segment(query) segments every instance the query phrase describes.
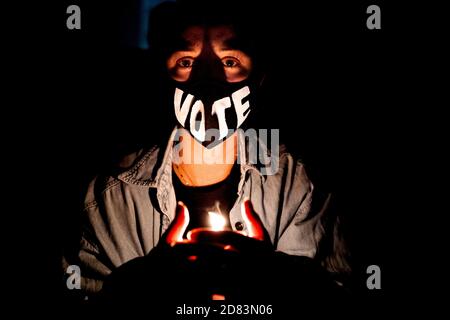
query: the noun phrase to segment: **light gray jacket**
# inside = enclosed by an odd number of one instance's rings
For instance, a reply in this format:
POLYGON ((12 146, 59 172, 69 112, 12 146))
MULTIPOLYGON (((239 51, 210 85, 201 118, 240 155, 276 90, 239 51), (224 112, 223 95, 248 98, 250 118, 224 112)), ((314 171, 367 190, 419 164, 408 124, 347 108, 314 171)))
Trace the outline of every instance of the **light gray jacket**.
MULTIPOLYGON (((174 217, 176 205, 176 197, 172 183, 172 165, 173 133, 165 150, 155 147, 148 151, 141 151, 131 157, 131 167, 116 176, 98 177, 90 184, 84 203, 84 222, 80 249, 76 263, 80 265, 82 280, 82 288, 88 292, 95 292, 101 289, 104 278, 113 270, 129 260, 146 255, 154 248, 174 217)), ((248 163, 246 140, 239 136, 238 156, 240 160, 241 177, 238 189, 238 197, 229 215, 233 229, 238 222, 243 223, 239 207, 245 197, 249 198, 268 233, 275 249, 293 255, 299 255, 314 258, 325 231, 323 222, 330 196, 322 197, 321 204, 312 206, 314 188, 305 171, 303 164, 296 160, 281 147, 279 148, 277 170, 271 175, 263 174, 259 166, 248 163)), ((65 266, 74 262, 64 259, 65 266)))

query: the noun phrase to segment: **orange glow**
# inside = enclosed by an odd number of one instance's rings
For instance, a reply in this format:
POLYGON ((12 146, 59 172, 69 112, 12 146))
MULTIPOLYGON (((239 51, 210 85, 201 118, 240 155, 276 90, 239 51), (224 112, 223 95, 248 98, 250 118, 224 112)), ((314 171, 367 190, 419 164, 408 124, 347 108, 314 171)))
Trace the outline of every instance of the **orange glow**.
POLYGON ((212 297, 211 295, 212 300, 225 300, 225 296, 221 294, 212 294, 212 297))

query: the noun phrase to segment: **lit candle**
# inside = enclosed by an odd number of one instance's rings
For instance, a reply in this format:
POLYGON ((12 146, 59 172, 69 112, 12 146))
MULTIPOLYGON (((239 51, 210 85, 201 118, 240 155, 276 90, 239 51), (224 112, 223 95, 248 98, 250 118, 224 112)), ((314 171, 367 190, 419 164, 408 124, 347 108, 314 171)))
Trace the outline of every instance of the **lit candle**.
POLYGON ((239 238, 242 234, 226 228, 226 218, 222 215, 218 213, 214 212, 208 212, 209 218, 209 227, 195 228, 188 232, 187 237, 188 241, 195 242, 206 242, 221 245, 227 250, 232 249, 231 244, 237 235, 239 238))
POLYGON ((225 218, 221 215, 215 212, 208 212, 211 228, 213 231, 217 231, 224 230, 226 223, 226 222, 225 218))

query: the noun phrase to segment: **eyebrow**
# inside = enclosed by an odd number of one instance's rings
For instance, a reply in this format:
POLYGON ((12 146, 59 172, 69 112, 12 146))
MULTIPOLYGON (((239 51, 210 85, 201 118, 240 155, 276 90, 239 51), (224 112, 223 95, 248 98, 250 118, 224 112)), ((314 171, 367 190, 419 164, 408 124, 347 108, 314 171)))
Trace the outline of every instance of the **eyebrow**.
POLYGON ((223 50, 236 50, 245 51, 245 46, 242 40, 236 37, 232 37, 224 41, 223 46, 220 48, 223 50))
POLYGON ((187 40, 183 38, 180 38, 174 42, 173 51, 192 51, 194 48, 194 43, 191 41, 187 40))
MULTIPOLYGON (((247 50, 248 45, 245 45, 245 42, 240 39, 236 37, 232 37, 230 38, 225 40, 222 45, 220 49, 221 50, 225 51, 230 50, 236 50, 246 52, 247 50)), ((172 49, 173 52, 178 51, 193 51, 195 46, 195 43, 186 39, 182 37, 181 37, 175 41, 172 49)))

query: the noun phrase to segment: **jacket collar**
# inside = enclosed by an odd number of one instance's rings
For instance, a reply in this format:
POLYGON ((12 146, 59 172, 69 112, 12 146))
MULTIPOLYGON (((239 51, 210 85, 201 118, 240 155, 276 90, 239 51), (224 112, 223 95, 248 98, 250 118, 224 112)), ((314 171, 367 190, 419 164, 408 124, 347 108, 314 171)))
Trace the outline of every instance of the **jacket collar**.
MULTIPOLYGON (((162 183, 168 183, 172 178, 171 174, 172 170, 172 157, 174 141, 177 129, 175 128, 171 134, 165 149, 164 154, 159 147, 155 146, 141 156, 139 160, 129 169, 123 173, 119 174, 118 179, 131 184, 156 188, 160 187, 162 183)), ((253 171, 264 179, 265 177, 258 166, 252 162, 256 159, 262 160, 257 157, 263 157, 263 161, 268 161, 269 154, 265 146, 257 140, 258 149, 265 151, 250 158, 249 153, 258 151, 253 150, 247 145, 246 138, 242 130, 238 130, 238 161, 240 164, 241 176, 244 177, 247 171, 253 171)))

